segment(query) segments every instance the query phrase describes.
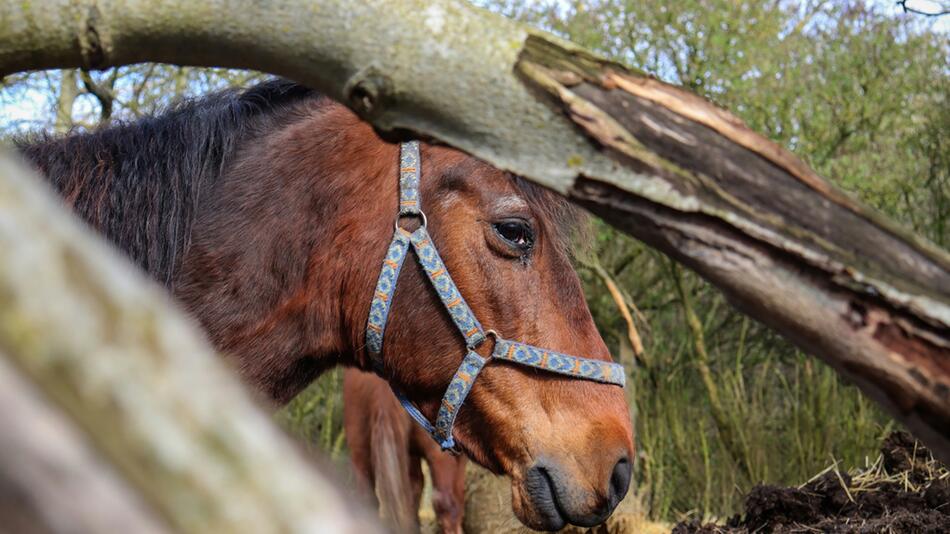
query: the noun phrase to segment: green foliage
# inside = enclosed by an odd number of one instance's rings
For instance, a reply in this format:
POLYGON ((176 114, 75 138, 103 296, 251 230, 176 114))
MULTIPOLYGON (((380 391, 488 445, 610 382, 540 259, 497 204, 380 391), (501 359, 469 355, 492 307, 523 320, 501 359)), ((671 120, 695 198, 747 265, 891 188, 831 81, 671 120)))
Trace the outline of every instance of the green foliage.
POLYGON ((521 17, 546 26, 580 44, 709 97, 736 113, 753 128, 796 152, 818 172, 938 244, 947 245, 946 221, 948 193, 946 135, 948 124, 948 37, 931 30, 932 19, 899 15, 897 8, 860 0, 790 2, 786 1, 685 0, 658 4, 624 0, 577 1, 565 9, 563 1, 539 2, 529 11, 514 11, 521 17))
MULTIPOLYGON (((734 311, 719 292, 691 273, 681 273, 688 304, 699 320, 707 361, 698 357, 695 338, 685 319, 683 302, 677 295, 676 278, 664 256, 598 222, 595 226, 596 239, 591 253, 624 292, 627 306, 635 307, 634 318, 646 349, 631 372, 630 397, 634 409, 639 452, 638 475, 639 494, 655 518, 669 520, 696 513, 706 517, 730 515, 742 506, 741 498, 753 484, 761 482, 799 484, 837 458, 853 466, 875 451, 882 437, 894 425, 853 387, 842 382, 831 368, 802 353, 758 323, 734 311), (701 366, 709 366, 712 385, 704 384, 701 366), (724 417, 719 421, 714 415, 713 397, 724 417)), ((602 281, 591 269, 582 266, 579 270, 594 318, 614 354, 631 354, 624 323, 602 281)))
POLYGON ((308 447, 328 453, 333 461, 339 463, 344 460, 346 452, 345 435, 343 431, 342 400, 342 369, 336 368, 324 374, 276 414, 277 421, 308 447))
MULTIPOLYGON (((706 96, 731 109, 754 128, 796 152, 824 176, 944 247, 948 245, 947 221, 950 214, 948 76, 946 38, 909 19, 881 13, 866 2, 816 2, 693 0, 661 4, 616 0, 538 4, 515 14, 550 28, 579 43, 706 96)), ((873 452, 892 423, 856 390, 823 364, 804 355, 754 321, 739 314, 710 286, 688 272, 683 278, 684 300, 677 295, 677 273, 663 256, 599 222, 588 259, 582 258, 580 271, 594 318, 615 354, 631 354, 625 323, 599 275, 587 266, 597 262, 621 288, 645 343, 645 351, 631 375, 640 459, 637 476, 641 496, 656 519, 676 519, 684 515, 725 516, 741 508, 741 496, 756 482, 799 484, 836 459, 855 465, 873 452), (696 331, 689 327, 688 314, 699 318, 696 331)))

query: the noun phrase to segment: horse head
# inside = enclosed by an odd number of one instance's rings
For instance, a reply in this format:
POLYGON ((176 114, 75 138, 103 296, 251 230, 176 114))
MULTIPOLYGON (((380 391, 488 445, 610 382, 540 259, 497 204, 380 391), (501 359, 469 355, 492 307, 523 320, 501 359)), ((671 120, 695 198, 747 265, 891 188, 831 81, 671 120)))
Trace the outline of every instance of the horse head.
MULTIPOLYGON (((568 239, 576 214, 561 197, 450 148, 423 145, 410 171, 421 165, 417 199, 425 209, 424 221, 396 223, 416 255, 425 256, 431 240, 442 262, 423 267, 408 258, 385 285, 390 291, 375 298, 389 306, 388 326, 377 355, 361 354, 361 363, 368 368, 376 357, 376 370, 405 396, 409 409, 419 411, 423 423, 440 419, 446 388, 460 372, 470 389, 467 399, 448 408, 458 411, 453 436, 446 436, 478 463, 511 477, 514 511, 524 523, 535 528, 558 529, 568 523, 588 527, 602 522, 626 493, 631 477, 633 445, 629 411, 621 387, 571 378, 501 360, 491 345, 510 339, 552 350, 539 352, 543 358, 556 353, 577 354, 595 362, 610 362, 610 355, 593 322, 569 258, 568 239), (485 331, 497 334, 473 341, 471 322, 453 320, 455 306, 468 306, 485 331), (455 371, 468 350, 481 354, 481 371, 455 371), (455 287, 443 293, 445 273, 450 273, 455 287), (418 237, 418 224, 425 224, 426 233, 418 237)), ((372 188, 373 201, 389 207, 392 220, 397 193, 393 185, 382 184, 372 188)), ((386 249, 374 244, 376 257, 386 249)), ((395 185, 397 172, 386 173, 395 185)))

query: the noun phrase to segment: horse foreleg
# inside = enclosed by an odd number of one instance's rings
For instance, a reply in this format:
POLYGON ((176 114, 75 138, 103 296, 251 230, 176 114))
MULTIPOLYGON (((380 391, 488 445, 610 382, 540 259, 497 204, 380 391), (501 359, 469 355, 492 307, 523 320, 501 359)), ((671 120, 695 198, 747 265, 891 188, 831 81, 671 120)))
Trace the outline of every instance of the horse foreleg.
POLYGON ((462 534, 462 525, 464 510, 464 488, 466 460, 464 456, 454 456, 441 450, 433 444, 425 448, 425 454, 432 478, 432 503, 440 529, 445 534, 462 534))
POLYGON ((410 454, 409 459, 409 474, 411 494, 412 509, 418 514, 420 507, 423 492, 425 483, 424 476, 422 469, 422 457, 415 454, 410 454))
POLYGON ((369 451, 361 452, 357 454, 351 448, 351 463, 356 489, 366 499, 371 507, 378 510, 379 504, 375 491, 375 479, 372 464, 369 457, 369 451))

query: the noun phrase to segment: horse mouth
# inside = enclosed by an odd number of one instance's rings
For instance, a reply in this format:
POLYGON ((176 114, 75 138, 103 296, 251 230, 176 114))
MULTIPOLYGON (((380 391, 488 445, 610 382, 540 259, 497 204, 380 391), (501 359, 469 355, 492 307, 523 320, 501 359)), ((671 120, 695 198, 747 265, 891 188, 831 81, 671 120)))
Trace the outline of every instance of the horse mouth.
POLYGON ((536 521, 531 521, 532 525, 527 525, 533 528, 548 531, 560 530, 568 524, 567 516, 558 500, 553 478, 545 467, 536 465, 529 470, 524 480, 524 489, 534 511, 536 521))

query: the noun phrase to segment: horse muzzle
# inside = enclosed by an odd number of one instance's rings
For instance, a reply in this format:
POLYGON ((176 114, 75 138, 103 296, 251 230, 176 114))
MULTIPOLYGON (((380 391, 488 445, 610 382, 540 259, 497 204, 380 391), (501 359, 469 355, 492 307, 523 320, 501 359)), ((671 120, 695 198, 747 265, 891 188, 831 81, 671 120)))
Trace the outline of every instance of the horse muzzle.
POLYGON ((607 475, 600 480, 585 480, 577 477, 577 473, 551 459, 539 459, 525 473, 518 487, 513 491, 520 494, 520 506, 515 506, 515 512, 526 525, 539 530, 558 530, 569 524, 586 528, 601 524, 607 519, 627 493, 632 475, 632 463, 625 451, 613 464, 607 475))

